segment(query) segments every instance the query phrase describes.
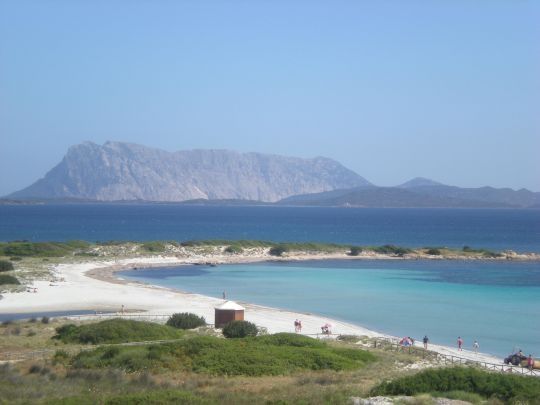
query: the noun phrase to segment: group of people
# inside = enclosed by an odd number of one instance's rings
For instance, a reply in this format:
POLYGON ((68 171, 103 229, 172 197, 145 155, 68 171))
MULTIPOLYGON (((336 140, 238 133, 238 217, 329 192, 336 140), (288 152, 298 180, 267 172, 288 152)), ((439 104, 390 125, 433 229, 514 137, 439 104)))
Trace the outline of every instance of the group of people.
POLYGON ((414 345, 414 339, 408 336, 407 337, 403 337, 399 342, 400 345, 405 347, 409 347, 414 345))
MULTIPOLYGON (((332 325, 328 323, 325 324, 321 326, 321 330, 322 334, 327 335, 331 335, 332 333, 331 329, 332 325)), ((295 332, 297 333, 301 333, 302 331, 302 324, 301 320, 297 319, 295 319, 294 324, 295 332)))
MULTIPOLYGON (((463 349, 464 340, 459 336, 458 335, 457 342, 457 346, 459 351, 462 351, 463 349)), ((427 335, 425 335, 422 340, 423 342, 423 346, 427 351, 428 347, 429 339, 427 335)), ((478 354, 479 345, 478 341, 474 340, 472 347, 474 352, 478 354)), ((414 344, 414 340, 409 337, 410 338, 407 339, 412 340, 412 344, 414 344)), ((401 345, 402 340, 407 338, 403 338, 400 342, 401 345)))
POLYGON ((294 322, 294 326, 296 334, 297 333, 301 333, 302 329, 302 325, 301 320, 297 319, 294 322))
MULTIPOLYGON (((458 350, 460 351, 464 350, 463 349, 464 340, 460 337, 462 336, 458 336, 457 342, 458 350)), ((478 354, 479 344, 477 340, 474 340, 472 347, 474 352, 478 354)))

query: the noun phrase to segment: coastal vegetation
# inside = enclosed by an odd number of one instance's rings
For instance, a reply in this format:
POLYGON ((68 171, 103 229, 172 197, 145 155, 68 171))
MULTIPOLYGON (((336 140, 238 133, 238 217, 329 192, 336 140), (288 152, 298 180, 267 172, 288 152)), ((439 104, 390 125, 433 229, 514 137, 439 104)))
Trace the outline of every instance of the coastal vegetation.
POLYGON ((56 334, 53 338, 66 343, 97 344, 108 343, 117 343, 139 341, 176 339, 183 336, 181 331, 170 326, 156 324, 156 323, 127 320, 118 318, 103 321, 98 323, 78 326, 74 324, 66 324, 56 328, 56 334))
MULTIPOLYGON (((413 248, 388 244, 380 246, 365 246, 330 243, 308 242, 278 242, 254 240, 199 240, 197 241, 148 241, 144 242, 120 241, 89 242, 83 241, 51 242, 36 242, 22 241, 0 242, 0 256, 6 259, 0 259, 0 271, 5 271, 13 265, 7 258, 19 261, 29 258, 40 258, 44 260, 68 257, 126 257, 157 254, 186 255, 192 253, 201 254, 209 256, 226 253, 232 255, 237 255, 258 253, 276 257, 283 257, 295 254, 342 254, 346 256, 360 256, 387 255, 397 257, 410 258, 437 256, 441 258, 485 259, 506 258, 509 253, 504 253, 483 249, 476 249, 466 246, 461 249, 442 247, 435 247, 413 248)), ((514 259, 516 255, 511 251, 510 258, 514 259)))
POLYGON ((11 242, 0 242, 0 255, 7 256, 16 256, 21 257, 25 256, 40 257, 62 257, 71 254, 75 251, 79 250, 86 249, 91 245, 89 242, 81 241, 55 242, 39 242, 17 241, 11 242))
POLYGON ((0 274, 0 285, 19 285, 20 283, 18 279, 16 277, 9 275, 4 274, 0 274))
POLYGON ((483 371, 469 367, 455 367, 427 370, 413 375, 402 377, 392 381, 382 383, 371 391, 371 395, 415 395, 421 393, 429 393, 435 396, 444 396, 448 397, 447 392, 455 395, 460 392, 476 394, 484 399, 496 398, 507 403, 536 403, 540 397, 540 378, 526 378, 516 375, 508 375, 483 371))
POLYGON ((206 324, 205 318, 192 313, 175 313, 167 320, 166 325, 179 329, 193 329, 201 326, 205 326, 206 324))
POLYGON ((230 322, 222 328, 222 332, 225 337, 230 338, 242 338, 250 336, 257 336, 258 332, 257 326, 251 322, 240 320, 236 320, 230 322))
POLYGON ((244 375, 248 376, 285 375, 301 370, 320 370, 325 369, 337 371, 347 370, 362 367, 376 358, 370 353, 356 349, 335 348, 311 338, 289 334, 280 334, 275 339, 271 336, 251 337, 240 339, 226 339, 210 336, 197 336, 173 343, 135 346, 113 346, 103 347, 90 351, 82 351, 68 361, 73 367, 90 369, 111 367, 131 372, 165 369, 190 371, 212 375, 244 375))
POLYGON ((234 244, 226 247, 224 251, 227 253, 234 254, 241 254, 244 252, 244 248, 238 244, 234 244))
MULTIPOLYGON (((50 354, 42 359, 36 358, 0 365, 0 403, 21 404, 25 403, 46 404, 171 404, 175 403, 198 404, 284 404, 292 403, 313 404, 351 404, 351 397, 410 395, 412 403, 431 404, 438 397, 460 399, 476 404, 526 403, 533 404, 540 395, 539 381, 534 378, 485 372, 472 368, 446 368, 424 369, 427 360, 418 354, 392 351, 384 346, 363 345, 370 339, 348 336, 336 341, 323 341, 296 334, 287 333, 232 339, 206 335, 207 331, 180 332, 180 337, 169 342, 140 342, 140 335, 132 335, 124 340, 128 343, 101 344, 97 347, 82 346, 78 339, 59 345, 58 339, 51 339, 56 330, 49 325, 33 321, 16 321, 0 325, 0 348, 23 354, 28 350, 48 349, 50 354), (356 344, 360 338, 362 346, 356 344)), ((93 330, 96 335, 104 334, 103 322, 84 322, 75 326, 93 330)), ((66 322, 52 318, 53 326, 61 327, 66 322)))
POLYGON ((14 269, 13 263, 11 261, 5 260, 0 260, 0 272, 10 271, 14 269))

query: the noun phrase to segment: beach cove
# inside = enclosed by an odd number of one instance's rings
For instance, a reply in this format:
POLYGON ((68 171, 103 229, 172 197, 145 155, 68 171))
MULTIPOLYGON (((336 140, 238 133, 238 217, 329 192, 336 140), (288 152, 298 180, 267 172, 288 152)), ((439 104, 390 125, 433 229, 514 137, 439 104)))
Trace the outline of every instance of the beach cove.
MULTIPOLYGON (((110 311, 119 311, 123 304, 127 311, 144 311, 148 314, 171 314, 175 312, 193 312, 206 318, 211 323, 213 318, 213 308, 223 302, 222 299, 201 294, 187 293, 174 289, 125 280, 114 273, 124 270, 154 267, 189 265, 196 263, 204 264, 208 263, 208 256, 182 258, 162 256, 127 258, 111 260, 95 260, 77 263, 64 263, 56 265, 52 270, 56 282, 44 281, 34 281, 31 286, 37 288, 37 293, 6 293, 0 305, 2 313, 10 313, 79 310, 110 311)), ((306 311, 295 311, 275 308, 268 306, 242 302, 246 309, 246 319, 266 328, 271 333, 292 331, 295 318, 301 318, 304 326, 302 332, 308 334, 319 334, 321 325, 328 322, 332 324, 334 333, 352 335, 376 337, 389 335, 347 322, 322 315, 315 315, 306 311)), ((435 345, 429 347, 441 353, 459 355, 463 357, 470 356, 471 360, 494 362, 500 362, 500 357, 491 355, 477 354, 470 351, 459 352, 454 348, 435 345)), ((268 260, 268 255, 254 255, 236 256, 224 255, 220 257, 213 257, 213 262, 222 264, 263 262, 268 260)), ((299 261, 318 259, 335 259, 335 255, 310 255, 306 254, 285 259, 299 261)))

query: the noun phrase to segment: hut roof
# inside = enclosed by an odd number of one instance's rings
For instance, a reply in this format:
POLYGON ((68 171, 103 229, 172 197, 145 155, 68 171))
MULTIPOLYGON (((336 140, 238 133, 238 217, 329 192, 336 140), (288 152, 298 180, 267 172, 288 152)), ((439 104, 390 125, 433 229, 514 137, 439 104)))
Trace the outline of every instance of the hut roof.
POLYGON ((214 308, 224 310, 242 310, 246 309, 233 301, 226 301, 226 302, 214 308))

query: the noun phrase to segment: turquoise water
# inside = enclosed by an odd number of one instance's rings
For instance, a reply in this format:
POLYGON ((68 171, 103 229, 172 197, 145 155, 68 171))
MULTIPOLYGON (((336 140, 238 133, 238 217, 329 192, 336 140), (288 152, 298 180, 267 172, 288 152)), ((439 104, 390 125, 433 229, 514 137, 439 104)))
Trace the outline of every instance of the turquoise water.
POLYGON ((474 339, 478 340, 482 351, 501 356, 508 354, 515 346, 540 356, 540 263, 450 261, 320 261, 226 265, 216 267, 196 266, 129 271, 122 272, 122 277, 217 297, 226 291, 228 298, 270 306, 319 314, 353 323, 397 336, 410 336, 421 339, 426 333, 434 344, 454 345, 458 335, 464 338, 466 348, 470 348, 474 339))

